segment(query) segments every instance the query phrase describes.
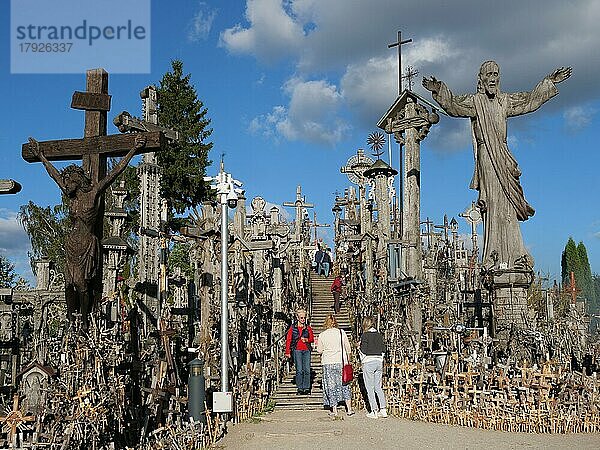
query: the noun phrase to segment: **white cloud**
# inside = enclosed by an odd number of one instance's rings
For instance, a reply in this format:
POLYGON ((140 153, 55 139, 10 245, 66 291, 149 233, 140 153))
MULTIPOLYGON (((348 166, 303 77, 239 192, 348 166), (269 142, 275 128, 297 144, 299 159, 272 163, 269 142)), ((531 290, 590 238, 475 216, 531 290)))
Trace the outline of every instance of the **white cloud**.
POLYGON ((29 238, 23 228, 17 220, 16 212, 1 208, 0 211, 0 250, 4 253, 14 253, 20 251, 26 253, 29 248, 29 238))
POLYGON ((342 102, 342 96, 335 86, 324 80, 315 80, 305 81, 294 76, 286 82, 283 88, 285 93, 290 99, 288 107, 280 106, 275 106, 270 113, 255 118, 250 122, 249 130, 267 137, 276 139, 282 137, 291 141, 301 140, 330 146, 341 140, 344 134, 350 128, 338 115, 338 111, 342 102))
POLYGON ((472 148, 472 138, 470 121, 467 119, 457 119, 443 116, 439 124, 432 126, 427 139, 433 150, 444 151, 453 151, 462 150, 466 148, 472 148))
POLYGON ((14 264, 16 273, 31 281, 33 278, 29 262, 28 253, 31 249, 29 238, 23 228, 17 220, 16 212, 0 208, 0 253, 7 258, 14 264))
MULTIPOLYGON (((403 68, 412 65, 419 72, 413 89, 427 98, 432 98, 420 85, 421 76, 432 76, 444 81, 457 94, 475 92, 477 72, 482 61, 493 59, 501 65, 503 90, 510 92, 529 90, 544 76, 561 64, 574 67, 574 76, 559 86, 561 95, 547 104, 535 117, 598 97, 600 89, 595 77, 600 69, 600 59, 588 57, 595 53, 600 34, 600 3, 595 0, 577 0, 575 6, 556 0, 533 1, 506 0, 501 9, 491 12, 485 3, 460 0, 438 4, 431 8, 423 8, 422 1, 410 0, 399 2, 376 0, 365 2, 346 0, 246 0, 246 22, 226 29, 220 35, 221 45, 233 53, 249 55, 267 63, 286 57, 295 65, 289 69, 304 80, 328 79, 330 84, 339 86, 338 108, 360 119, 359 127, 371 128, 392 103, 397 93, 397 50, 387 48, 388 43, 395 42, 399 16, 411 18, 411 22, 403 26, 402 39, 412 38, 412 42, 402 46, 403 68)), ((277 121, 278 126, 269 131, 283 138, 321 140, 332 121, 320 128, 310 123, 311 134, 301 127, 309 121, 289 121, 294 116, 292 103, 285 107, 286 118, 277 121)), ((565 123, 573 129, 587 125, 590 111, 573 108, 565 113, 565 123)), ((455 134, 443 138, 452 145, 461 147, 470 140, 470 133, 463 134, 456 125, 449 127, 455 134)), ((264 123, 282 112, 275 109, 270 113, 258 118, 251 128, 264 130, 264 123)))
POLYGON ((344 98, 351 107, 355 108, 361 119, 371 124, 377 121, 381 115, 385 112, 391 103, 390 99, 394 99, 397 92, 397 76, 394 71, 397 67, 397 59, 394 55, 386 58, 371 58, 365 63, 349 65, 341 80, 341 87, 344 98))
POLYGON ((220 44, 233 53, 251 54, 262 60, 273 61, 291 54, 301 48, 304 35, 303 26, 294 19, 292 11, 286 10, 286 4, 280 0, 248 0, 246 8, 246 18, 250 25, 247 29, 239 24, 222 32, 220 36, 220 44))
POLYGON ((565 121, 565 126, 571 131, 578 131, 588 126, 591 122, 596 112, 594 108, 587 106, 578 106, 580 105, 567 108, 563 114, 563 117, 565 121))
POLYGON ((198 11, 192 20, 188 37, 189 41, 198 41, 207 39, 208 36, 212 27, 213 22, 216 16, 217 11, 213 9, 209 9, 207 4, 204 2, 199 2, 199 7, 198 11))

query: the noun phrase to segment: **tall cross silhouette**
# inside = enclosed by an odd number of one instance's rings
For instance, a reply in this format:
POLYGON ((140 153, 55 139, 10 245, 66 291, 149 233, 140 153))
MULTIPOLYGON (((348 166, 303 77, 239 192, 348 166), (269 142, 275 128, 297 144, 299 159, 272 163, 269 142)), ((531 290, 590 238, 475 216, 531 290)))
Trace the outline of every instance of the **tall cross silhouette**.
POLYGON ((398 47, 398 95, 402 94, 402 70, 401 49, 401 45, 412 42, 412 39, 402 40, 401 31, 397 31, 397 42, 389 44, 388 48, 398 47))

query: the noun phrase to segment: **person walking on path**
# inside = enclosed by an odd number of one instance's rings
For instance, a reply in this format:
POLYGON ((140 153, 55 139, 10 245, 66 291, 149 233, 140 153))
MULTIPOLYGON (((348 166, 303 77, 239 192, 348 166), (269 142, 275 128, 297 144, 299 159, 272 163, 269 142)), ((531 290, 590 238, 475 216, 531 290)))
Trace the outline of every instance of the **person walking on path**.
POLYGON ((335 314, 339 314, 341 307, 340 302, 340 298, 342 290, 342 280, 340 275, 336 272, 334 280, 331 286, 331 291, 333 296, 334 302, 334 308, 335 314))
POLYGON ((315 268, 317 275, 320 275, 322 268, 322 264, 324 256, 324 252, 319 244, 317 244, 318 248, 314 256, 315 268))
POLYGON ((328 248, 323 252, 323 256, 321 265, 324 272, 325 278, 329 277, 332 261, 329 248, 328 248))
POLYGON ((342 366, 348 362, 348 356, 351 351, 351 346, 345 331, 338 328, 338 324, 334 315, 328 315, 324 323, 324 331, 320 333, 317 339, 317 351, 321 354, 323 401, 324 407, 331 410, 330 415, 337 416, 337 405, 343 402, 346 406, 346 414, 349 416, 355 415, 351 405, 351 394, 349 386, 342 383, 342 366))
POLYGON ((363 331, 360 341, 360 349, 359 354, 361 359, 363 378, 368 397, 370 407, 370 411, 367 415, 368 418, 388 417, 384 392, 382 386, 383 355, 385 350, 383 337, 374 327, 374 320, 370 317, 365 317, 362 322, 362 327, 363 331))
POLYGON ((312 328, 307 323, 307 314, 305 309, 297 309, 296 314, 297 320, 290 327, 287 333, 286 340, 286 348, 285 355, 288 359, 293 356, 296 369, 296 373, 295 377, 297 390, 297 395, 306 395, 310 393, 311 387, 311 369, 310 365, 312 345, 314 341, 314 334, 312 328))

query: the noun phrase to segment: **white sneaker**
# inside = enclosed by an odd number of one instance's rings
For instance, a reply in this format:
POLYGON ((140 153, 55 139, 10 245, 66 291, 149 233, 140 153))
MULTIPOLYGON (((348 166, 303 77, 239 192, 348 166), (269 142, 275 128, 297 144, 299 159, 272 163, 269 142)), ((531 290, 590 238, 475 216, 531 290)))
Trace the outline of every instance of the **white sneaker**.
POLYGON ((378 416, 382 418, 387 418, 388 416, 386 409, 387 408, 382 408, 384 409, 380 409, 378 413, 378 416))
POLYGON ((366 414, 367 419, 368 418, 377 419, 378 417, 377 413, 376 411, 372 411, 372 412, 366 414))

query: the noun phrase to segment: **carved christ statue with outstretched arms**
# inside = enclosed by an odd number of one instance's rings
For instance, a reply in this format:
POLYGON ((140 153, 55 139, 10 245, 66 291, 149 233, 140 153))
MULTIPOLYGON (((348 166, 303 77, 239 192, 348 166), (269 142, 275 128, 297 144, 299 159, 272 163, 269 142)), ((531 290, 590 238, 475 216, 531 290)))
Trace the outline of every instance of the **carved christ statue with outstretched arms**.
POLYGON ((433 98, 450 116, 471 118, 475 163, 474 173, 470 187, 479 192, 478 205, 482 213, 484 225, 483 265, 487 268, 533 268, 533 261, 524 245, 518 221, 525 221, 534 214, 534 210, 525 199, 520 181, 521 172, 515 159, 507 146, 507 118, 532 112, 558 93, 555 85, 570 77, 572 72, 571 68, 561 67, 546 77, 530 92, 506 93, 501 92, 499 86, 500 74, 498 64, 492 61, 482 63, 478 77, 477 94, 454 95, 444 83, 432 77, 423 79, 423 86, 432 93, 433 98))

